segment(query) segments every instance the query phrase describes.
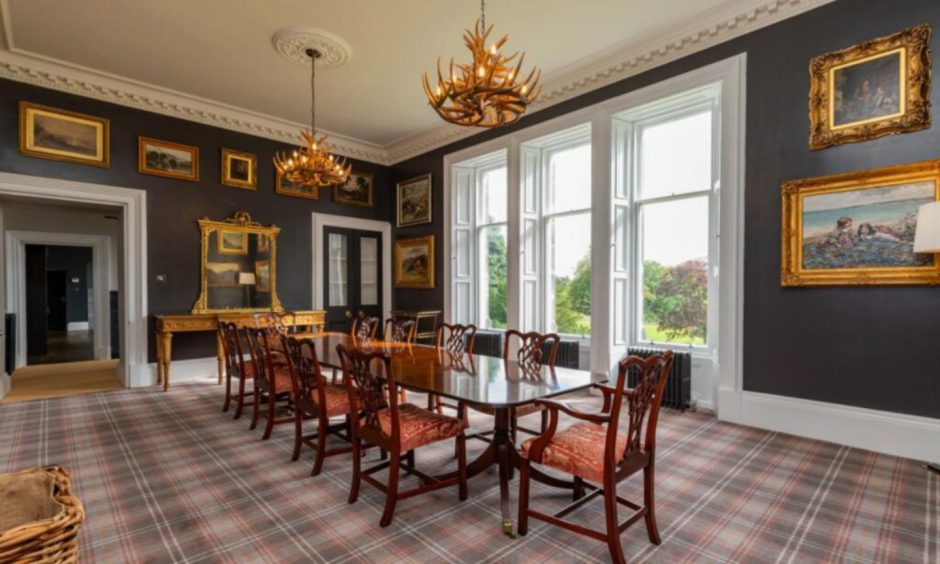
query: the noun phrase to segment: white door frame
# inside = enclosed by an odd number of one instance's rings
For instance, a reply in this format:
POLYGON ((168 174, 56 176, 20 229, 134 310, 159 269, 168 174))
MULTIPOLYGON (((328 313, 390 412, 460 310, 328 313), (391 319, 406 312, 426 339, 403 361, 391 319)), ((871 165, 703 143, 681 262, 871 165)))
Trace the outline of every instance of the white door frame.
POLYGON ((381 232, 382 236, 382 299, 383 307, 386 311, 381 314, 383 321, 387 316, 387 311, 391 310, 392 277, 391 226, 389 222, 328 214, 318 213, 312 213, 312 272, 313 276, 312 293, 312 302, 314 309, 323 310, 325 305, 323 300, 324 274, 322 266, 324 258, 323 245, 323 232, 325 227, 334 227, 381 232))
POLYGON ((123 329, 120 333, 121 362, 118 369, 125 387, 147 386, 153 383, 147 363, 147 225, 146 194, 144 190, 0 172, 0 195, 36 198, 52 202, 63 201, 109 205, 122 208, 123 267, 119 275, 121 292, 119 306, 119 318, 123 329))
POLYGON ((110 358, 111 350, 110 337, 109 276, 112 257, 110 257, 111 237, 104 235, 89 235, 24 231, 6 231, 6 312, 16 314, 17 334, 21 336, 17 341, 15 355, 15 369, 27 365, 27 339, 26 298, 27 277, 26 264, 26 245, 46 245, 92 247, 94 302, 93 354, 96 361, 110 358))

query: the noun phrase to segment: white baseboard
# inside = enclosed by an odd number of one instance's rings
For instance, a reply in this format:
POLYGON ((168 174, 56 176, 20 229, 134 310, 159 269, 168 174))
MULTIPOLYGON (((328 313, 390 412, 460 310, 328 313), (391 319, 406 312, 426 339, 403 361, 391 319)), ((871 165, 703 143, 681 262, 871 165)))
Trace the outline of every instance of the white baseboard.
POLYGON ((729 390, 719 390, 719 419, 726 421, 835 443, 918 460, 940 461, 940 419, 903 414, 755 392, 736 392, 729 390))
MULTIPOLYGON (((170 383, 173 384, 185 381, 206 381, 217 382, 218 374, 218 362, 217 357, 182 360, 176 360, 171 363, 170 374, 170 383)), ((143 382, 138 383, 135 379, 134 387, 155 385, 157 381, 156 363, 147 364, 148 370, 143 382)))
POLYGON ((4 372, 0 374, 0 399, 3 399, 9 392, 11 388, 11 376, 4 372))
POLYGON ((84 321, 80 322, 68 322, 67 327, 67 331, 86 331, 90 330, 90 326, 88 321, 84 321))

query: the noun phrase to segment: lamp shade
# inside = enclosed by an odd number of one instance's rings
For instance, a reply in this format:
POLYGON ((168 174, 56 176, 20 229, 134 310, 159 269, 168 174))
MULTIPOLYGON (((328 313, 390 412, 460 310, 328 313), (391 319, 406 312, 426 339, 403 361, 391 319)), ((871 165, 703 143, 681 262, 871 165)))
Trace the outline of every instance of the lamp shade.
POLYGON ((940 201, 922 205, 919 209, 914 244, 914 252, 919 253, 940 253, 940 201))
POLYGON ((250 272, 240 272, 239 275, 238 281, 240 285, 255 285, 256 281, 255 274, 250 272))

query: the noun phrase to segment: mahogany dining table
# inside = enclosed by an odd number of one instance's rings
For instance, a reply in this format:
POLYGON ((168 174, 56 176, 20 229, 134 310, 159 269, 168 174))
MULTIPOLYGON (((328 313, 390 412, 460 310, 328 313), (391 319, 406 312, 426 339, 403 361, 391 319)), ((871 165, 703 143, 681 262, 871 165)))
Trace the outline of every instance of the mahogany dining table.
MULTIPOLYGON (((557 367, 543 366, 534 370, 523 370, 515 360, 466 353, 460 354, 438 349, 432 346, 369 339, 361 340, 345 333, 301 333, 293 336, 314 342, 320 364, 333 368, 342 368, 336 346, 341 344, 370 352, 381 351, 389 354, 397 385, 414 391, 436 395, 468 405, 490 406, 494 414, 494 429, 489 445, 467 468, 468 478, 483 472, 494 465, 498 466, 503 532, 510 536, 514 535, 510 507, 509 483, 514 470, 519 466, 520 456, 511 438, 510 427, 512 409, 535 401, 584 389, 608 380, 608 374, 557 367)), ((576 483, 553 477, 531 467, 531 478, 554 487, 574 489, 576 483)), ((375 362, 376 377, 383 377, 384 367, 375 362)), ((457 474, 453 472, 434 478, 447 479, 457 474)))

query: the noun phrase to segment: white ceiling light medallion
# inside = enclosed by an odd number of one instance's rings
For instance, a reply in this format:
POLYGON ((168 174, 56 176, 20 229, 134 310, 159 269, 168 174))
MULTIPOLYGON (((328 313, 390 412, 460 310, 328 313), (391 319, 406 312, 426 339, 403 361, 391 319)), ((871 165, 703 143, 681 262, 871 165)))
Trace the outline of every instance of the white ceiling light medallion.
POLYGON ((306 66, 310 65, 310 56, 306 53, 310 48, 321 53, 317 62, 317 66, 330 68, 340 66, 352 57, 352 48, 345 40, 333 33, 313 27, 294 26, 281 29, 272 36, 272 44, 279 54, 287 60, 296 64, 306 66))

